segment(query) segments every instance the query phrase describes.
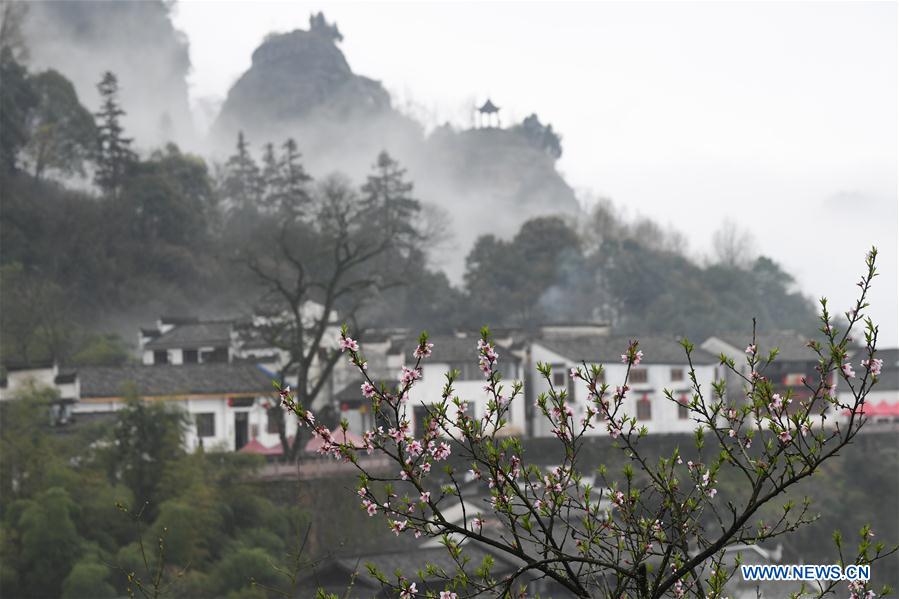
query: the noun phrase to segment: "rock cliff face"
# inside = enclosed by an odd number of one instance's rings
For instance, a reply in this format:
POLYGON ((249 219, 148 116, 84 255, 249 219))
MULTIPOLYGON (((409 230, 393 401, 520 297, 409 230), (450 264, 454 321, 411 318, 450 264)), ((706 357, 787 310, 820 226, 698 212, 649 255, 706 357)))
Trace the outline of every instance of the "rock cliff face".
POLYGON ((278 143, 291 135, 298 142, 309 171, 322 175, 337 170, 358 178, 367 172, 379 151, 386 148, 402 155, 400 148, 420 145, 423 139, 421 125, 393 110, 389 94, 379 82, 353 73, 328 26, 286 33, 270 35, 253 53, 251 66, 231 88, 211 131, 211 142, 218 156, 232 152, 238 131, 243 131, 256 150, 267 141, 278 143))
POLYGON ((257 150, 266 141, 279 142, 291 135, 297 141, 309 171, 318 176, 339 170, 360 181, 369 171, 378 152, 385 149, 406 167, 416 186, 416 195, 423 201, 442 208, 454 237, 451 247, 436 257, 454 278, 460 276, 466 253, 477 236, 490 232, 504 237, 514 234, 525 219, 544 214, 576 214, 579 209, 573 191, 555 169, 555 161, 562 148, 547 147, 537 116, 530 117, 526 124, 507 129, 491 128, 460 130, 442 126, 426 137, 420 124, 392 107, 390 96, 379 82, 353 73, 336 42, 340 35, 320 21, 318 27, 269 36, 253 54, 251 67, 232 87, 211 133, 219 155, 231 152, 238 131, 243 131, 257 150))
POLYGON ((269 36, 253 54, 251 67, 231 88, 214 128, 216 135, 230 137, 236 128, 252 127, 248 134, 274 132, 286 122, 312 118, 361 118, 378 116, 391 111, 390 97, 378 82, 353 74, 343 54, 329 37, 314 31, 296 30, 289 33, 269 36))

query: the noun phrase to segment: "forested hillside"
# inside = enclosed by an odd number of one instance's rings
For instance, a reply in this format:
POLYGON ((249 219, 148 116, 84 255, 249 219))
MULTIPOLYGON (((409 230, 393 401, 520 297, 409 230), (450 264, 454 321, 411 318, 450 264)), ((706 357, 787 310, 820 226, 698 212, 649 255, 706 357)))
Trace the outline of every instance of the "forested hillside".
MULTIPOLYGON (((51 358, 79 363, 123 359, 128 342, 114 341, 102 333, 131 331, 142 320, 153 320, 159 313, 231 314, 248 312, 265 292, 247 268, 246 255, 267 250, 278 227, 304 209, 303 199, 337 186, 363 202, 372 178, 391 177, 394 185, 380 201, 409 203, 414 208, 407 215, 421 242, 402 272, 401 284, 368 299, 365 326, 417 326, 439 332, 485 324, 527 326, 548 320, 603 320, 625 333, 657 332, 701 337, 717 331, 742 329, 756 316, 761 327, 808 329, 812 324, 812 304, 794 289, 792 278, 767 257, 699 265, 684 254, 676 232, 666 232, 650 221, 631 222, 617 214, 612 203, 601 203, 582 216, 537 216, 504 234, 489 217, 478 221, 498 232, 480 236, 465 259, 462 283, 456 286, 434 263, 435 248, 455 243, 445 215, 469 223, 478 217, 473 205, 440 203, 433 213, 433 200, 406 167, 388 154, 370 156, 369 178, 360 186, 347 177, 331 177, 305 168, 307 158, 292 139, 251 140, 241 134, 228 160, 215 165, 170 143, 149 153, 136 153, 125 122, 129 107, 120 100, 115 74, 97 75, 101 105, 85 107, 66 78, 55 71, 29 72, 8 49, 3 52, 3 209, 0 217, 4 312, 3 359, 23 362, 51 358)), ((482 165, 479 176, 507 194, 492 207, 527 215, 531 205, 566 194, 565 184, 530 168, 528 178, 517 179, 500 165, 512 154, 533 151, 552 157, 553 147, 545 145, 545 128, 533 119, 528 127, 436 134, 431 142, 449 171, 471 170, 454 157, 482 165), (506 158, 485 160, 490 154, 506 158)), ((462 186, 454 191, 461 199, 479 190, 462 186)), ((384 262, 371 268, 396 268, 384 262)))

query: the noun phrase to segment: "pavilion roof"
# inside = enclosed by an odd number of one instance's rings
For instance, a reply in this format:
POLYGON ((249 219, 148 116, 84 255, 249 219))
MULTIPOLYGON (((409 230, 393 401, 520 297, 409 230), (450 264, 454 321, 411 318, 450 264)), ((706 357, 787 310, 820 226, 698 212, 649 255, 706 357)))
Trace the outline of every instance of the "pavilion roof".
POLYGON ((499 111, 499 107, 492 103, 492 101, 488 98, 484 104, 478 109, 480 113, 485 113, 489 114, 491 113, 495 113, 499 111))

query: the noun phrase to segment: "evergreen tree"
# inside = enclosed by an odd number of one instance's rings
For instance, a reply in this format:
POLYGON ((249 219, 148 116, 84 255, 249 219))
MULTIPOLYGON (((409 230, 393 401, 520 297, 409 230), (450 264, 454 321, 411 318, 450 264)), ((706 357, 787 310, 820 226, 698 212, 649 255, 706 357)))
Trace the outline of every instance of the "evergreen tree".
POLYGON ((119 119, 125 114, 118 101, 118 82, 114 73, 106 71, 97 87, 102 99, 101 109, 95 115, 99 121, 98 126, 97 169, 95 175, 96 184, 108 195, 117 197, 126 178, 138 160, 137 156, 130 148, 133 139, 124 137, 124 131, 119 119))
POLYGON ((416 219, 421 209, 420 202, 411 196, 413 184, 405 179, 406 171, 386 151, 382 151, 379 155, 372 175, 368 176, 367 181, 362 188, 363 211, 372 229, 387 237, 391 237, 401 247, 421 240, 421 235, 415 224, 416 219))
POLYGON ((225 175, 222 187, 222 193, 226 209, 232 212, 242 212, 248 210, 256 211, 263 194, 262 181, 259 168, 249 151, 249 145, 242 131, 238 133, 236 153, 229 158, 225 165, 225 175))
POLYGON ((306 172, 300 160, 301 155, 298 151, 297 144, 292 138, 288 138, 283 145, 281 159, 279 165, 281 174, 280 179, 281 187, 279 191, 279 207, 282 213, 286 215, 297 216, 305 212, 312 200, 308 190, 308 184, 312 178, 306 172))
POLYGON ((274 145, 270 142, 263 147, 261 182, 263 189, 263 204, 269 209, 273 209, 277 208, 279 192, 283 185, 281 178, 281 174, 277 158, 275 154, 274 145))

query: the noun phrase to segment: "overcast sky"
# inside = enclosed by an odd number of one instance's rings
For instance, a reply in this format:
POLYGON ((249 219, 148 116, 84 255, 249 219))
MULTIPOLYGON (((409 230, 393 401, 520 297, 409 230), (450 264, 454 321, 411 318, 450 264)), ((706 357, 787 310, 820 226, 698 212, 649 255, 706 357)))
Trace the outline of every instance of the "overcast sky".
POLYGON ((759 250, 781 262, 808 295, 831 297, 835 308, 848 309, 866 248, 876 243, 884 257, 872 304, 886 344, 899 344, 899 291, 897 287, 897 130, 897 3, 768 2, 474 3, 292 2, 181 0, 175 9, 175 24, 188 35, 193 69, 190 81, 193 101, 223 98, 232 82, 250 65, 250 55, 266 33, 307 27, 309 12, 321 10, 338 24, 346 40, 340 45, 355 72, 382 81, 398 105, 431 125, 447 121, 467 126, 472 104, 489 96, 502 109, 506 123, 535 112, 563 135, 564 154, 558 168, 583 196, 605 195, 632 214, 646 214, 687 234, 694 256, 709 253, 711 233, 728 217, 754 233, 759 250))

